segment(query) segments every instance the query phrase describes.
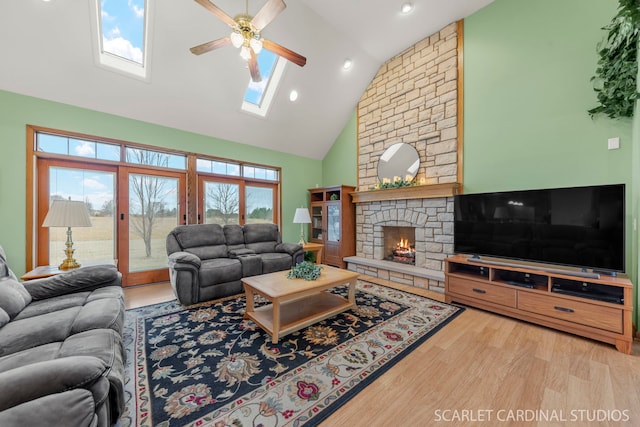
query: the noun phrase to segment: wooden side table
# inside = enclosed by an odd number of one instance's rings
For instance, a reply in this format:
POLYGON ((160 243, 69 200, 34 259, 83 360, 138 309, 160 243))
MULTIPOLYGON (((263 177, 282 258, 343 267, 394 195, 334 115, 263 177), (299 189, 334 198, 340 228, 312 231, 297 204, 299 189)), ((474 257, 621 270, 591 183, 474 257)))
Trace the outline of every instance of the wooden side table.
MULTIPOLYGON (((56 266, 50 265, 45 266, 39 266, 26 273, 19 278, 23 281, 26 281, 43 278, 49 277, 68 272, 73 271, 78 269, 65 270, 61 270, 56 266)), ((112 259, 111 261, 98 261, 82 263, 80 268, 91 266, 107 264, 110 265, 116 265, 112 259)))
POLYGON ((316 254, 316 258, 315 260, 316 264, 321 264, 322 262, 322 254, 324 246, 323 244, 306 242, 303 246, 303 250, 306 252, 312 252, 316 254))

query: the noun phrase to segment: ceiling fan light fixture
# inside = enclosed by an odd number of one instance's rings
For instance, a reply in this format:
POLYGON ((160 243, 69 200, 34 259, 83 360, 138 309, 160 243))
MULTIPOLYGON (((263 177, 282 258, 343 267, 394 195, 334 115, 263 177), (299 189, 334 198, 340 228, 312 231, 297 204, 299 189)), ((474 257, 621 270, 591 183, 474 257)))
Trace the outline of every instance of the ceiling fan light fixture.
POLYGON ((240 56, 245 60, 247 61, 249 60, 251 56, 249 47, 248 47, 244 45, 241 48, 240 52, 240 56))
POLYGON ((401 7, 401 13, 404 14, 408 14, 412 12, 414 7, 413 6, 411 3, 407 2, 405 3, 403 3, 401 7))
POLYGON ((260 39, 256 38, 252 38, 249 43, 251 48, 257 56, 257 54, 259 54, 263 47, 262 41, 260 39))
POLYGON ((242 35, 239 32, 236 31, 232 32, 230 36, 231 42, 234 47, 239 48, 243 45, 244 39, 242 35))

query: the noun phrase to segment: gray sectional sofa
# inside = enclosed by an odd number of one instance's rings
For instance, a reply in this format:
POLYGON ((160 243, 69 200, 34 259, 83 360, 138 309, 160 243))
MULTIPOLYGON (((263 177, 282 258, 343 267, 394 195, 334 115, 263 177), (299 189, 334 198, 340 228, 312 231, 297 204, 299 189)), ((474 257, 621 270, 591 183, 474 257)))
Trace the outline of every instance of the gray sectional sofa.
POLYGON ((253 224, 237 225, 196 224, 178 226, 167 235, 166 245, 169 261, 170 281, 177 298, 184 306, 237 294, 242 292, 241 278, 245 277, 285 270, 289 269, 303 260, 304 254, 302 246, 296 243, 282 243, 277 224, 253 224))
POLYGON ((47 426, 111 426, 118 420, 124 408, 124 355, 122 337, 125 309, 120 273, 112 266, 91 266, 48 278, 20 283, 7 265, 4 252, 0 246, 0 427, 47 426))

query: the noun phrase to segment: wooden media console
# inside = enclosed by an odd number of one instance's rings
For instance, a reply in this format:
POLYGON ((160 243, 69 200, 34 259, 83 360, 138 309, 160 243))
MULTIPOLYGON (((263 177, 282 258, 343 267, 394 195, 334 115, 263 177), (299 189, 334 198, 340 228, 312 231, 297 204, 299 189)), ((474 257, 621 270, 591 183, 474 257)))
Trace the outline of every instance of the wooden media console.
POLYGON ((615 345, 618 350, 631 355, 633 338, 632 321, 632 284, 626 276, 576 277, 570 269, 565 272, 560 269, 549 267, 549 271, 542 266, 510 265, 504 262, 494 262, 475 259, 460 255, 445 259, 445 301, 460 303, 615 345))

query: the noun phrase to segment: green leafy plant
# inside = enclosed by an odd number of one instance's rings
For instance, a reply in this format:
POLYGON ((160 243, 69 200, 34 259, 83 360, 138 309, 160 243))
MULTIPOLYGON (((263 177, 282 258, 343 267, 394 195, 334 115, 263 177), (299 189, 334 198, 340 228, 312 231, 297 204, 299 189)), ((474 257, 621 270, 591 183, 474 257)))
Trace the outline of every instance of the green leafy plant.
POLYGON ((370 188, 370 190, 397 188, 410 187, 418 185, 415 180, 410 180, 408 181, 403 179, 399 179, 392 182, 389 180, 380 180, 375 186, 370 188))
POLYGON ((321 266, 307 261, 303 261, 292 268, 287 275, 288 279, 301 278, 305 280, 316 280, 320 275, 321 266))
POLYGON ((592 116, 602 113, 611 118, 632 117, 636 100, 640 97, 636 84, 638 69, 637 59, 640 24, 640 0, 620 0, 618 12, 610 24, 602 29, 608 31, 607 37, 599 43, 597 47, 599 58, 595 75, 591 78, 600 105, 587 111, 592 116))

